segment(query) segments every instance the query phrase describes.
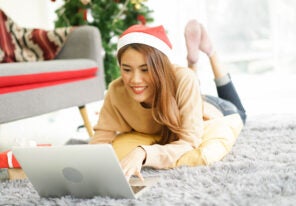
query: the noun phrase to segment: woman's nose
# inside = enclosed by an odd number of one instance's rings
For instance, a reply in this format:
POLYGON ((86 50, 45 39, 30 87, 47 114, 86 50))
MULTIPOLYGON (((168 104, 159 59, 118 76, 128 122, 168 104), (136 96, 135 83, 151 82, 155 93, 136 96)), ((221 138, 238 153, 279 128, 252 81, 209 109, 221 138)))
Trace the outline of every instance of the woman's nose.
POLYGON ((132 80, 134 83, 142 82, 141 81, 142 78, 140 72, 136 71, 133 73, 132 80))

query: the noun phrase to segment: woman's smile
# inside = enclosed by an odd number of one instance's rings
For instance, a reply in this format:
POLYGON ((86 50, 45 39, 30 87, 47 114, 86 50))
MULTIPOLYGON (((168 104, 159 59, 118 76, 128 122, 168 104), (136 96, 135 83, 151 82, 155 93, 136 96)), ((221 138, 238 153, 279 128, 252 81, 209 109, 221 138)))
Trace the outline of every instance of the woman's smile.
POLYGON ((131 87, 135 94, 143 94, 141 93, 145 92, 145 89, 148 87, 146 86, 131 86, 131 87))

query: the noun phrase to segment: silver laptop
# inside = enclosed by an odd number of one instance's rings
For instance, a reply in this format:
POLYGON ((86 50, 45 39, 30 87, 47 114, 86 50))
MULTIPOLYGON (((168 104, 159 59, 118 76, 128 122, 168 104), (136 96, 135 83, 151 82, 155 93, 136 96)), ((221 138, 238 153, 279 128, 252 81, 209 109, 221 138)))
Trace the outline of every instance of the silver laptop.
POLYGON ((30 181, 41 197, 59 197, 69 195, 80 198, 90 198, 96 196, 108 196, 114 198, 136 198, 144 192, 158 181, 158 177, 144 177, 144 183, 137 178, 132 179, 129 183, 124 175, 118 160, 112 146, 108 144, 103 144, 91 145, 87 144, 85 145, 70 145, 41 147, 13 147, 12 151, 30 181))

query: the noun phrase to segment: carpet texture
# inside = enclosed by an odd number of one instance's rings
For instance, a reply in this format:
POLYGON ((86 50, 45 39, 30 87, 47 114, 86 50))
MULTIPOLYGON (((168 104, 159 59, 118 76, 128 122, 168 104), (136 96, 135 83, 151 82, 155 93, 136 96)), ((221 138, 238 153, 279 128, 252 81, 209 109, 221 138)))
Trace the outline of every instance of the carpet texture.
POLYGON ((231 153, 222 160, 210 166, 190 167, 183 167, 171 170, 162 170, 144 169, 143 175, 160 175, 161 179, 158 184, 140 198, 136 200, 122 199, 117 200, 104 197, 97 197, 90 199, 76 199, 68 196, 61 198, 40 198, 28 180, 14 181, 8 181, 0 183, 0 205, 114 205, 118 206, 133 205, 166 205, 171 206, 190 205, 240 205, 262 205, 266 206, 271 205, 295 205, 296 199, 296 114, 293 115, 283 114, 251 116, 247 122, 231 153))

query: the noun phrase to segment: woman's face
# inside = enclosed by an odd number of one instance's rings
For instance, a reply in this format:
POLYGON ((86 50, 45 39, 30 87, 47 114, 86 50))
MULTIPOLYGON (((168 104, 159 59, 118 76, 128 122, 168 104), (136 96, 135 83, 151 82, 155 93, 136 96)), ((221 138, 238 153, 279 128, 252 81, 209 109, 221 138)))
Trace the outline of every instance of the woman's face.
POLYGON ((126 88, 130 96, 136 101, 140 103, 144 103, 147 106, 151 106, 153 98, 153 90, 150 77, 144 55, 132 48, 128 48, 121 57, 121 62, 120 69, 122 78, 124 82, 126 88))

